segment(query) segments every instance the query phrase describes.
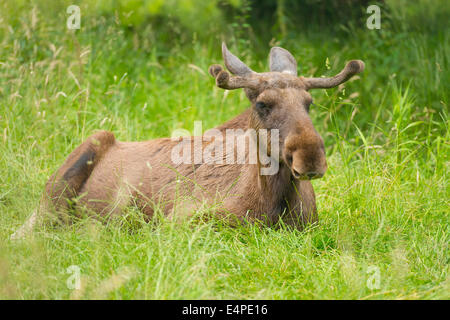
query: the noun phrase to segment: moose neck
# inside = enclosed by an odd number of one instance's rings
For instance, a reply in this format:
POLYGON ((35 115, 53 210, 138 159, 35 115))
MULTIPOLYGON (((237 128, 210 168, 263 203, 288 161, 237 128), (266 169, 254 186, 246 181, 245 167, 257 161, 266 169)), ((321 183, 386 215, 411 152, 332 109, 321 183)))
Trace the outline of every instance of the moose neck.
MULTIPOLYGON (((272 154, 271 141, 274 143, 271 138, 270 130, 267 130, 267 139, 259 139, 259 130, 265 128, 261 128, 260 124, 252 109, 248 121, 247 129, 252 129, 256 131, 257 141, 256 145, 258 149, 257 165, 248 164, 242 169, 246 171, 250 178, 246 180, 248 190, 253 190, 257 198, 255 202, 260 212, 265 212, 270 220, 275 220, 287 207, 287 201, 292 198, 291 193, 295 192, 293 185, 293 179, 290 170, 283 163, 279 154, 277 145, 276 154, 272 154), (276 161, 276 170, 268 170, 270 174, 263 174, 263 170, 268 168, 261 162, 260 151, 273 161, 276 161)), ((272 161, 270 165, 274 165, 272 161)))
MULTIPOLYGON (((287 207, 288 202, 298 197, 295 193, 302 192, 299 181, 294 181, 290 171, 284 163, 280 162, 278 170, 272 175, 261 175, 261 168, 263 165, 258 160, 257 164, 250 164, 248 161, 240 166, 239 178, 236 187, 239 193, 244 193, 246 198, 241 198, 236 204, 236 208, 245 208, 243 214, 246 214, 247 210, 254 212, 262 212, 268 215, 272 222, 276 221, 279 216, 287 207)), ((258 130, 258 123, 255 121, 252 106, 239 115, 216 128, 223 132, 229 129, 237 130, 241 128, 244 132, 250 129, 258 130)), ((246 148, 246 155, 248 160, 248 148, 246 148)), ((259 215, 255 218, 261 218, 259 215)))
POLYGON ((257 164, 246 164, 242 169, 244 174, 247 175, 248 179, 244 179, 245 182, 244 189, 249 191, 245 193, 253 197, 252 201, 255 211, 265 214, 273 222, 277 221, 277 218, 288 208, 287 201, 293 198, 292 194, 295 190, 291 174, 289 169, 285 165, 281 164, 278 171, 272 175, 261 175, 261 163, 257 164))

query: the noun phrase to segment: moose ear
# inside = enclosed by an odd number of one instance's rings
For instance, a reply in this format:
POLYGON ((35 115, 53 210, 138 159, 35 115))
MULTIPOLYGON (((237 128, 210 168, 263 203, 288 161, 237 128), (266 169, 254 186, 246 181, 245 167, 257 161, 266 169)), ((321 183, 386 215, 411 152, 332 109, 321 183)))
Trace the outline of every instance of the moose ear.
POLYGON ((297 63, 295 59, 289 51, 280 47, 273 47, 270 51, 270 70, 273 72, 282 72, 291 74, 297 76, 297 63))
POLYGON ((225 42, 222 42, 222 53, 225 65, 230 72, 236 75, 241 76, 245 76, 254 73, 254 72, 238 58, 234 55, 228 50, 226 45, 225 42))

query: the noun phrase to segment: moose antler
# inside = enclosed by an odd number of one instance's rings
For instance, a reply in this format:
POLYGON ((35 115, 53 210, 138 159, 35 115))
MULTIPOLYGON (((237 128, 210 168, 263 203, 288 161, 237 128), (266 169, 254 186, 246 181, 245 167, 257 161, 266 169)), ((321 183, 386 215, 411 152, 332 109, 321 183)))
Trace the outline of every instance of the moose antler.
POLYGON ((247 76, 252 74, 256 73, 252 70, 244 63, 237 57, 230 52, 227 47, 225 43, 226 42, 222 42, 222 55, 226 66, 228 70, 235 75, 240 76, 247 76))
POLYGON ((348 62, 343 70, 335 76, 330 78, 305 78, 303 79, 308 89, 323 88, 325 89, 334 87, 350 79, 354 75, 363 71, 365 66, 363 61, 359 60, 352 60, 348 62))
MULTIPOLYGON (((216 85, 221 88, 229 90, 241 88, 256 89, 264 82, 263 75, 255 72, 251 69, 237 57, 230 52, 224 42, 222 44, 222 53, 226 68, 234 75, 232 75, 221 66, 216 64, 209 67, 209 72, 216 80, 216 85)), ((364 62, 360 60, 351 60, 346 65, 344 69, 334 77, 326 78, 307 78, 301 77, 306 87, 306 90, 318 88, 330 88, 335 87, 348 80, 354 75, 364 70, 364 62)), ((273 47, 270 52, 270 68, 271 72, 287 73, 292 75, 297 76, 297 62, 290 52, 285 49, 278 47, 273 47)))
POLYGON ((220 88, 230 90, 242 88, 248 88, 253 89, 257 88, 259 82, 257 78, 251 76, 247 77, 235 76, 230 75, 230 73, 223 69, 221 65, 214 64, 209 67, 209 72, 216 80, 216 85, 220 88))
POLYGON ((225 43, 223 41, 222 46, 222 54, 225 64, 226 68, 235 76, 231 76, 230 73, 223 69, 222 66, 216 64, 209 67, 209 72, 216 80, 216 85, 221 88, 229 90, 241 88, 256 88, 259 82, 256 76, 258 74, 252 70, 244 63, 238 58, 229 51, 225 43))

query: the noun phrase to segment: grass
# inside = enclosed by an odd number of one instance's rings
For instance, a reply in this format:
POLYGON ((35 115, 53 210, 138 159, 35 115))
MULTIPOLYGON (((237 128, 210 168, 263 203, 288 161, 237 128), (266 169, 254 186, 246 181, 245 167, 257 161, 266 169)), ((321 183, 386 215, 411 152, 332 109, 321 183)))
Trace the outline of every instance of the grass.
MULTIPOLYGON (((348 59, 358 58, 366 61, 366 70, 359 78, 339 88, 313 92, 315 106, 310 113, 316 128, 325 139, 329 169, 324 178, 313 182, 317 196, 320 224, 302 232, 248 225, 233 229, 213 222, 186 221, 177 224, 160 217, 149 224, 142 224, 139 215, 131 210, 126 217, 105 225, 87 219, 56 230, 42 230, 26 241, 12 242, 8 238, 25 220, 36 206, 46 180, 72 150, 97 129, 111 130, 119 140, 145 140, 169 135, 176 128, 193 129, 194 120, 202 120, 204 129, 214 127, 245 110, 249 105, 241 89, 224 94, 205 73, 211 63, 221 63, 219 44, 221 36, 206 34, 202 39, 182 36, 169 40, 155 26, 133 30, 116 23, 114 16, 86 17, 81 30, 74 33, 65 29, 65 9, 18 6, 8 0, 0 5, 0 262, 0 298, 25 299, 310 299, 450 299, 449 252, 449 193, 448 67, 450 53, 448 25, 444 24, 440 32, 409 28, 407 20, 387 20, 382 29, 375 31, 353 27, 348 33, 292 33, 278 42, 297 56, 302 75, 329 75, 337 73, 348 59), (72 290, 68 286, 73 274, 66 270, 77 265, 81 274, 81 290, 72 290)), ((268 45, 227 36, 227 40, 233 52, 242 52, 243 59, 258 71, 267 70, 268 45)))

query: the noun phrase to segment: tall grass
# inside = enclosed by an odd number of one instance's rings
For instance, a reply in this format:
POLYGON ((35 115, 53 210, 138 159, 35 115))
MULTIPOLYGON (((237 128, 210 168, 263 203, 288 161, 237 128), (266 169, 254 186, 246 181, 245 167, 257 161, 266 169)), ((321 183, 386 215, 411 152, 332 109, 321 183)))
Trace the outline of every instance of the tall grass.
POLYGON ((379 299, 449 299, 449 200, 448 59, 450 55, 448 26, 441 21, 441 31, 409 28, 407 20, 393 10, 389 21, 378 32, 350 25, 346 35, 311 32, 287 32, 288 36, 271 41, 288 49, 298 58, 301 75, 331 75, 337 73, 347 60, 358 58, 366 61, 366 70, 359 78, 335 89, 313 92, 314 102, 311 113, 316 128, 325 139, 329 168, 325 178, 313 182, 317 197, 320 224, 302 232, 251 225, 230 228, 217 222, 187 221, 175 223, 159 217, 147 225, 133 209, 123 218, 105 225, 88 219, 54 230, 42 230, 26 241, 10 242, 9 237, 25 220, 36 206, 46 180, 71 151, 97 129, 111 130, 119 140, 145 140, 169 135, 176 128, 193 129, 194 120, 203 120, 204 130, 218 125, 248 108, 248 103, 242 91, 225 92, 215 87, 206 70, 211 63, 221 63, 220 38, 225 37, 235 51, 257 71, 267 70, 268 43, 227 33, 196 36, 168 37, 166 33, 151 24, 136 29, 124 27, 114 15, 86 16, 79 31, 71 32, 65 28, 65 8, 19 5, 7 0, 0 5, 0 235, 0 298, 27 299, 65 299, 108 298, 112 299, 245 298, 293 299, 318 298, 379 299), (81 289, 72 291, 66 283, 71 279, 70 266, 77 266, 81 273, 81 289), (367 285, 379 270, 379 286, 367 285))

